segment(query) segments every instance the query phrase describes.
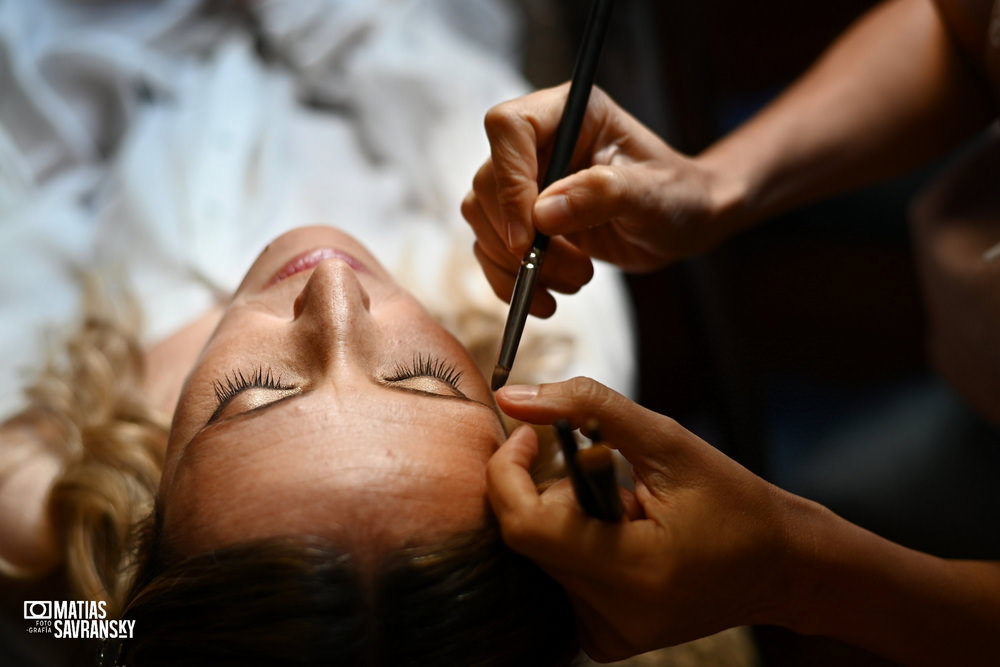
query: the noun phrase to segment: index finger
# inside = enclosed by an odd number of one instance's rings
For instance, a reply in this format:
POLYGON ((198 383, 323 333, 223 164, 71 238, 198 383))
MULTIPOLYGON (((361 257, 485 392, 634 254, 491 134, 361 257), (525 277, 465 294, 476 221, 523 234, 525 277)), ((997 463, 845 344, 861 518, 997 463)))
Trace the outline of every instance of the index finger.
POLYGON ((488 111, 485 118, 485 128, 489 140, 496 188, 496 199, 506 234, 500 233, 501 239, 506 236, 509 249, 518 254, 526 250, 533 236, 533 206, 539 192, 539 154, 550 140, 558 125, 563 106, 557 102, 565 99, 568 88, 564 85, 558 88, 539 91, 518 99, 495 106, 488 111))
POLYGON ((579 507, 568 482, 557 483, 540 495, 528 471, 537 453, 537 435, 530 427, 522 426, 499 448, 487 464, 488 497, 499 522, 504 541, 514 550, 530 558, 563 584, 581 585, 574 577, 578 575, 589 576, 599 567, 604 567, 609 546, 619 537, 620 524, 612 524, 586 516, 579 507))
POLYGON ((529 472, 538 450, 536 433, 529 427, 523 426, 518 428, 491 458, 487 466, 488 493, 491 504, 499 522, 503 539, 512 549, 530 558, 547 570, 553 563, 559 567, 549 573, 561 581, 568 571, 582 566, 582 561, 567 568, 563 562, 566 552, 579 551, 579 543, 586 543, 587 539, 583 527, 588 524, 603 526, 604 522, 586 517, 579 508, 568 483, 561 487, 554 485, 541 496, 529 472))
POLYGON ((488 462, 486 471, 489 501, 503 528, 510 516, 524 515, 539 507, 541 502, 536 486, 530 474, 530 468, 538 452, 537 436, 530 427, 521 425, 493 455, 488 462))

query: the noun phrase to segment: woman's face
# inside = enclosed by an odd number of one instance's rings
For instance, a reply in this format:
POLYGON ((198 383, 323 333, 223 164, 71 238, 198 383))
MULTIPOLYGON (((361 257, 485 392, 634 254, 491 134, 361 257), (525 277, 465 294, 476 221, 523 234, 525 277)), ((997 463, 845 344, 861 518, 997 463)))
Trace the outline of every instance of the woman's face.
POLYGON ((480 525, 485 518, 485 463, 504 437, 489 388, 463 347, 393 280, 364 247, 348 235, 324 226, 292 230, 271 243, 254 263, 186 381, 174 418, 160 491, 167 538, 182 552, 193 553, 253 538, 301 534, 329 537, 359 549, 382 549, 431 540, 480 525))

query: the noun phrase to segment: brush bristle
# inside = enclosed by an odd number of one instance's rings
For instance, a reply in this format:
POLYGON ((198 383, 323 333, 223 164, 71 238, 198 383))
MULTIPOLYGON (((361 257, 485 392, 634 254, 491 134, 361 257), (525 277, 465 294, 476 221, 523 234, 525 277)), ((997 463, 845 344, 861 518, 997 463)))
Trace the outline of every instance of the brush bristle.
POLYGON ((498 365, 495 368, 491 380, 491 387, 492 391, 496 391, 500 388, 504 386, 509 376, 509 370, 505 369, 498 365))

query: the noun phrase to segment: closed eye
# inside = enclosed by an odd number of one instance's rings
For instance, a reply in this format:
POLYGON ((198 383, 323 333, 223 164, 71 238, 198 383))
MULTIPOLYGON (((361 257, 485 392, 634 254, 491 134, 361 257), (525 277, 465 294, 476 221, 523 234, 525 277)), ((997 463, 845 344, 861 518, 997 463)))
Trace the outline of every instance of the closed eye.
MULTIPOLYGON (((216 408, 208 421, 209 425, 221 417, 228 406, 241 396, 245 396, 253 390, 260 389, 265 391, 251 393, 248 404, 242 407, 240 412, 255 408, 273 400, 300 391, 299 387, 284 382, 271 368, 262 365, 249 372, 235 370, 213 383, 216 400, 216 408)), ((423 393, 439 394, 444 387, 456 396, 467 398, 459 387, 463 374, 455 365, 441 359, 419 353, 408 363, 397 363, 390 374, 381 380, 386 383, 423 393)))
POLYGON ((383 378, 385 383, 401 384, 415 389, 422 390, 438 386, 442 383, 459 395, 466 396, 460 389, 460 385, 463 374, 456 366, 439 358, 435 358, 417 353, 409 364, 397 364, 390 375, 383 378))
MULTIPOLYGON (((259 366, 251 373, 245 373, 241 370, 234 371, 229 374, 221 381, 215 381, 213 385, 216 397, 217 406, 207 423, 213 423, 221 416, 225 409, 229 405, 238 397, 253 389, 269 390, 269 396, 275 392, 282 392, 286 395, 291 392, 299 392, 298 387, 282 382, 281 377, 273 373, 269 367, 259 366)), ((258 407, 266 401, 257 400, 248 408, 258 407)))

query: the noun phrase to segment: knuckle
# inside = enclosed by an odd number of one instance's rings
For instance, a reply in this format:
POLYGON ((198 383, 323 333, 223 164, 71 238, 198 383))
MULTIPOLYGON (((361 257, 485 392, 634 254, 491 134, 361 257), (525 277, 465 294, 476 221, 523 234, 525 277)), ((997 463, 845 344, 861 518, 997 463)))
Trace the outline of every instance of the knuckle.
POLYGON ((476 173, 473 178, 473 191, 478 194, 488 192, 494 188, 494 175, 491 161, 487 161, 476 173))
POLYGON ((486 113, 484 117, 484 125, 488 136, 492 137, 498 134, 502 134, 512 129, 516 124, 518 115, 514 102, 508 101, 496 105, 490 108, 486 113))
POLYGON ((500 525, 502 538, 507 545, 516 551, 521 552, 528 550, 537 542, 538 532, 533 522, 522 512, 511 511, 501 517, 500 525))
POLYGON ((585 405, 593 409, 606 402, 608 393, 611 391, 602 384, 591 378, 582 376, 577 376, 567 381, 570 396, 577 403, 585 405))
POLYGON ((621 199, 627 191, 628 183, 620 169, 610 165, 595 165, 591 170, 592 189, 595 195, 603 201, 616 201, 621 199))
POLYGON ((488 270, 489 260, 483 249, 481 240, 477 239, 473 244, 473 252, 474 256, 484 270, 488 270))
POLYGON ((499 278, 512 281, 518 269, 519 260, 508 252, 506 248, 495 239, 479 244, 479 251, 482 256, 479 261, 483 267, 491 271, 499 278))
POLYGON ((608 424, 617 423, 627 419, 629 415, 628 405, 629 401, 616 392, 597 381, 587 377, 578 376, 565 382, 564 404, 578 417, 597 418, 608 424))
POLYGON ((500 207, 506 209, 512 208, 518 212, 528 213, 531 203, 536 193, 537 186, 528 179, 519 174, 509 173, 497 179, 497 202, 500 207))
POLYGON ((470 192, 462 201, 460 207, 460 211, 464 218, 471 223, 478 219, 478 209, 479 205, 474 194, 470 192))

